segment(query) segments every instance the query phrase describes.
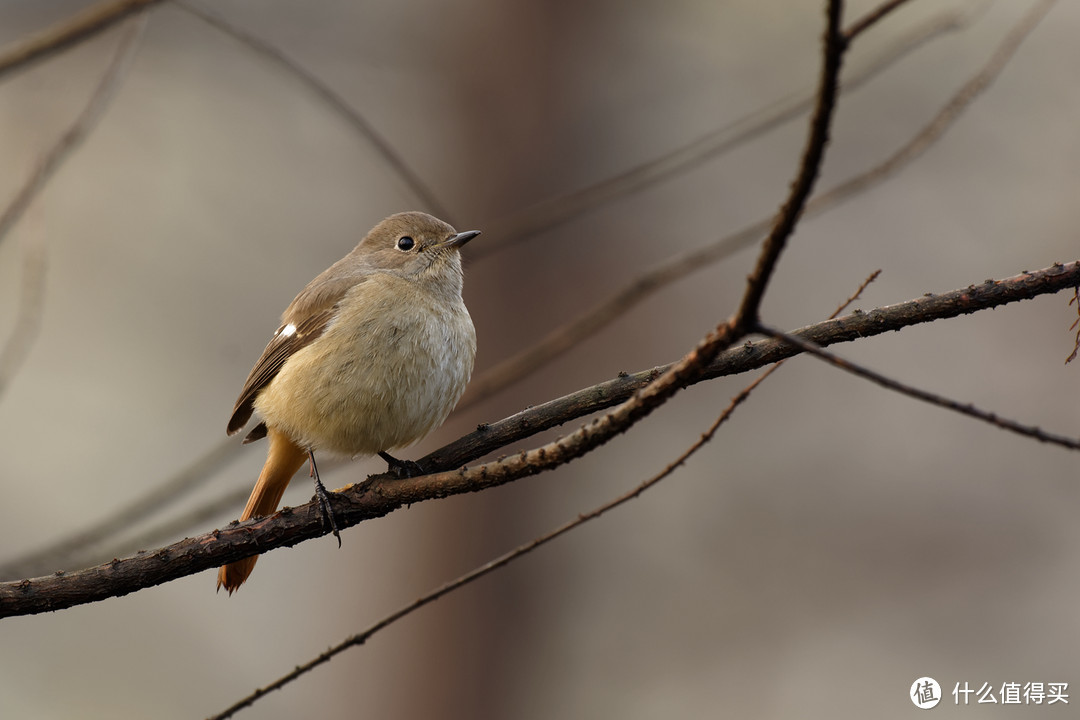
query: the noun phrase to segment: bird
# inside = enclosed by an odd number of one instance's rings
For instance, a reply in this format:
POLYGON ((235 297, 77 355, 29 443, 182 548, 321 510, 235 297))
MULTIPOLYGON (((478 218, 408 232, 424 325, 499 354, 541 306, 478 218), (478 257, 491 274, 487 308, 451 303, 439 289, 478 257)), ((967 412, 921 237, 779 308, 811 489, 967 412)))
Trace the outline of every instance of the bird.
MULTIPOLYGON (((460 399, 472 374, 476 350, 475 328, 462 297, 463 275, 460 249, 481 232, 458 232, 449 224, 424 212, 405 212, 389 216, 374 226, 352 251, 308 283, 282 314, 280 325, 249 374, 227 425, 227 434, 237 434, 255 414, 260 420, 244 439, 245 444, 266 437, 269 443, 266 460, 239 521, 274 513, 292 476, 309 460, 319 503, 336 536, 337 526, 315 464, 315 451, 351 457, 379 455, 398 476, 416 475, 419 465, 390 456, 390 451, 409 446, 441 425, 460 399)), ((246 581, 256 564, 257 554, 219 567, 217 586, 231 594, 246 581)))

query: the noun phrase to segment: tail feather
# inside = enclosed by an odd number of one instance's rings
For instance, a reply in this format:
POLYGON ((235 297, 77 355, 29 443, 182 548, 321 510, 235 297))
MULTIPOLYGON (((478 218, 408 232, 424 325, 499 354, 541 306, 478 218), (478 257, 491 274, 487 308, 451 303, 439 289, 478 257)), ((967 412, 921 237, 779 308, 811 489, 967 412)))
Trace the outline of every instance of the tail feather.
MULTIPOLYGON (((267 433, 270 441, 267 460, 239 520, 244 521, 254 517, 270 516, 277 508, 292 477, 307 459, 307 451, 296 444, 284 434, 270 428, 267 433)), ((251 574, 258 557, 254 555, 220 567, 218 575, 217 586, 219 591, 223 586, 231 595, 251 574)))

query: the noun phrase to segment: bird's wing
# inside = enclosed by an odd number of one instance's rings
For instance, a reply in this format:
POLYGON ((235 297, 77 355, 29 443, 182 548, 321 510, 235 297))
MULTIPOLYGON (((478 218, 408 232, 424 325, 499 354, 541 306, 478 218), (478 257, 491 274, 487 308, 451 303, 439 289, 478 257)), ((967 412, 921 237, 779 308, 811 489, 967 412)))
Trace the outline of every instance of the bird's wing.
POLYGON ((287 323, 279 328, 252 369, 237 400, 227 428, 228 434, 232 435, 241 429, 249 420, 253 412, 253 404, 258 394, 274 377, 290 356, 319 337, 336 312, 336 305, 308 317, 298 325, 287 323))
MULTIPOLYGON (((283 322, 252 369, 235 404, 227 429, 229 435, 235 434, 247 423, 253 412, 255 400, 259 393, 276 375, 289 357, 321 336, 337 312, 339 302, 351 288, 364 281, 366 277, 353 275, 331 279, 325 277, 336 268, 332 267, 314 280, 295 298, 283 315, 283 322)), ((259 425, 246 437, 245 442, 256 440, 265 435, 265 426, 259 425)))

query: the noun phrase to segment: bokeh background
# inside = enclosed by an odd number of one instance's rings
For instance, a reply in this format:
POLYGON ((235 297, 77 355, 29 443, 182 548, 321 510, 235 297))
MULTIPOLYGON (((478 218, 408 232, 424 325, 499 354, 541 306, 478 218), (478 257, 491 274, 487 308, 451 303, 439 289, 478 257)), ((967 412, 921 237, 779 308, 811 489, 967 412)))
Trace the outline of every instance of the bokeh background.
MULTIPOLYGON (((890 393, 803 357, 765 383, 715 440, 675 475, 638 500, 402 621, 239 716, 258 718, 908 717, 917 711, 906 697, 913 679, 930 674, 947 688, 938 716, 1016 717, 1016 707, 953 707, 954 683, 1067 682, 1080 703, 1080 536, 1077 456, 890 393)), ((99 127, 0 246, 0 339, 14 326, 26 246, 47 247, 46 297, 40 334, 24 367, 0 399, 0 561, 12 560, 87 526, 153 489, 218 443, 242 382, 292 296, 388 213, 422 207, 369 144, 302 84, 181 8, 163 2, 154 12, 133 68, 99 127)), ((479 334, 478 374, 565 323, 672 254, 710 242, 774 211, 787 189, 806 131, 803 117, 660 184, 516 243, 498 227, 527 206, 601 180, 814 86, 823 3, 774 0, 611 2, 221 0, 212 7, 237 25, 270 41, 346 97, 422 176, 461 228, 487 231, 468 249, 466 295, 479 334)), ((329 537, 267 555, 238 595, 215 594, 211 571, 120 599, 0 623, 0 718, 198 718, 213 713, 430 589, 639 483, 690 444, 750 378, 734 377, 694 386, 617 441, 565 468, 494 490, 415 506, 346 531, 340 551, 329 537)), ((1080 3, 1060 1, 993 85, 930 152, 888 182, 799 228, 771 286, 764 316, 789 329, 822 319, 876 267, 885 271, 857 305, 866 309, 1078 258, 1080 3)), ((843 346, 843 354, 907 382, 1072 436, 1080 435, 1080 366, 1064 366, 1076 312, 1065 293, 843 346)), ((877 163, 916 132, 986 59, 1031 3, 912 2, 857 40, 849 70, 941 12, 961 12, 963 25, 928 42, 841 101, 821 188, 877 163)), ((665 289, 539 372, 452 419, 405 456, 417 457, 483 423, 616 375, 674 360, 735 307, 754 254, 747 250, 665 289)), ((0 82, 0 200, 6 201, 85 103, 117 44, 117 29, 0 82)), ((194 494, 144 522, 147 527, 254 481, 266 447, 234 445, 234 458, 194 494)), ((69 16, 85 2, 2 0, 0 47, 69 16)), ((382 462, 357 460, 326 478, 335 488, 383 469, 382 462)), ((226 525, 243 501, 177 536, 226 525)), ((306 503, 311 485, 298 475, 284 502, 306 503)), ((1023 709, 1037 717, 1069 714, 1059 706, 1023 709)), ((850 20, 877 2, 850 2, 850 20)))

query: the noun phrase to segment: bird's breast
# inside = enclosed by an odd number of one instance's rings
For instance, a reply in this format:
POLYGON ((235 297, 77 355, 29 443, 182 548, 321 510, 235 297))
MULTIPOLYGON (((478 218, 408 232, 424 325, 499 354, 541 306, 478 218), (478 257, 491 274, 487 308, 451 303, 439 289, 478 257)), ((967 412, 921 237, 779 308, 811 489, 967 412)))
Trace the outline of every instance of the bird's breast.
POLYGON ((292 356, 254 403, 269 425, 281 428, 303 445, 349 455, 372 454, 412 444, 441 424, 459 400, 471 375, 476 347, 474 327, 460 296, 446 297, 389 277, 386 282, 367 281, 349 293, 321 337, 292 356))

